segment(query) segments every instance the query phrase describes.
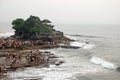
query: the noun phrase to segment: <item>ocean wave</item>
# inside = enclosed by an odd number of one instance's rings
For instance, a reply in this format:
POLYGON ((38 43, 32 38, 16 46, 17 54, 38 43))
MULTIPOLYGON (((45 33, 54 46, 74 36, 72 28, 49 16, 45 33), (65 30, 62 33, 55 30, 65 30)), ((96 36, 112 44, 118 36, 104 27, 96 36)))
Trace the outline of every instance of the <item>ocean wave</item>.
POLYGON ((8 37, 12 35, 14 35, 14 33, 10 32, 6 32, 4 33, 0 33, 0 37, 8 37))
POLYGON ((103 66, 105 68, 109 69, 113 69, 113 70, 117 69, 117 65, 114 64, 105 60, 98 57, 92 56, 94 57, 91 57, 90 61, 95 64, 103 66))
POLYGON ((86 44, 81 48, 86 49, 91 49, 95 47, 95 45, 91 44, 86 44))
POLYGON ((74 37, 67 34, 63 35, 72 40, 76 40, 78 39, 74 37))
POLYGON ((94 73, 104 71, 103 68, 97 67, 93 65, 87 64, 80 64, 80 66, 78 65, 74 66, 73 67, 74 63, 70 64, 72 63, 68 63, 64 64, 60 66, 55 66, 53 65, 48 68, 40 68, 34 67, 32 68, 28 68, 22 71, 10 72, 9 74, 9 78, 11 79, 15 79, 15 80, 19 79, 24 80, 30 80, 28 79, 32 80, 34 79, 37 80, 41 79, 44 80, 71 80, 70 78, 77 74, 81 74, 94 73))
POLYGON ((77 42, 70 42, 70 46, 79 47, 83 49, 91 49, 95 47, 95 45, 91 44, 82 43, 75 41, 77 42))
POLYGON ((70 46, 78 47, 82 48, 85 44, 86 43, 82 43, 75 41, 77 42, 70 42, 70 46))
POLYGON ((73 34, 66 34, 70 36, 80 37, 84 37, 95 38, 99 38, 101 36, 91 36, 85 35, 73 34))
POLYGON ((83 48, 84 49, 91 49, 95 47, 95 45, 89 43, 88 45, 86 42, 79 42, 79 40, 75 37, 71 36, 67 34, 66 36, 65 34, 66 37, 70 39, 75 40, 74 42, 70 42, 70 46, 83 48))

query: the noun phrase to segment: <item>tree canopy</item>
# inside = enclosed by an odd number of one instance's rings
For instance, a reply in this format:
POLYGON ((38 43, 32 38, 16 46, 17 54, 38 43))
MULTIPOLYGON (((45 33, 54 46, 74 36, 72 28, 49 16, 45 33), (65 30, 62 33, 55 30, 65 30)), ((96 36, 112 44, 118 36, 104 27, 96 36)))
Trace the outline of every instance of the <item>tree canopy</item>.
POLYGON ((45 19, 41 21, 39 17, 35 16, 32 16, 32 15, 27 19, 25 20, 21 18, 17 18, 15 21, 14 19, 12 23, 13 27, 12 27, 15 31, 15 37, 27 39, 32 38, 38 38, 40 36, 46 35, 50 35, 54 29, 53 28, 54 26, 50 24, 47 24, 52 22, 47 19, 45 19))

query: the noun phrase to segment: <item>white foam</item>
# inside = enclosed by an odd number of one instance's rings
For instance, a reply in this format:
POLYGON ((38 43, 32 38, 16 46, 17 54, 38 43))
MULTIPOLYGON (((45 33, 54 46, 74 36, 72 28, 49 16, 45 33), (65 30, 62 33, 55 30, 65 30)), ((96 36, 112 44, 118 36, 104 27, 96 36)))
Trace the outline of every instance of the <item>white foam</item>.
POLYGON ((109 69, 117 69, 117 65, 114 64, 105 60, 98 57, 95 57, 95 56, 91 58, 90 61, 95 64, 97 64, 109 69))
POLYGON ((74 37, 66 34, 67 35, 63 35, 70 39, 75 40, 76 40, 78 39, 74 37))
POLYGON ((91 44, 82 43, 75 41, 77 42, 70 42, 70 46, 79 47, 85 49, 91 49, 95 47, 95 45, 91 44))
POLYGON ((86 44, 81 48, 86 49, 91 49, 95 47, 95 45, 90 44, 86 44))
POLYGON ((74 58, 69 58, 67 61, 67 63, 65 63, 59 66, 56 66, 52 65, 48 68, 41 68, 37 67, 39 68, 35 67, 31 68, 27 68, 23 71, 18 71, 12 72, 9 74, 9 78, 11 78, 15 80, 16 79, 24 79, 22 80, 26 79, 24 80, 33 79, 41 79, 42 77, 42 80, 70 80, 70 77, 71 79, 74 75, 78 74, 82 74, 93 73, 100 72, 104 70, 104 68, 100 66, 100 68, 98 65, 94 65, 90 63, 86 62, 85 63, 83 59, 82 58, 83 62, 80 62, 79 64, 79 57, 77 57, 78 58, 76 63, 76 58, 75 56, 74 58))
POLYGON ((91 49, 95 47, 95 45, 91 44, 87 44, 82 42, 78 42, 80 41, 75 37, 69 35, 65 35, 66 37, 70 39, 75 40, 75 42, 70 42, 70 46, 83 48, 84 49, 91 49))
POLYGON ((65 80, 67 78, 71 77, 71 73, 65 72, 66 71, 61 71, 61 69, 53 67, 49 67, 51 68, 30 68, 23 71, 13 72, 9 74, 10 76, 9 77, 13 79, 26 79, 24 80, 33 79, 41 79, 42 77, 42 80, 65 80))
POLYGON ((0 33, 0 37, 8 37, 12 35, 14 35, 14 33, 8 32, 4 33, 0 33))
MULTIPOLYGON (((35 79, 50 80, 71 80, 71 77, 72 79, 75 75, 80 74, 84 74, 82 75, 86 74, 91 73, 89 74, 93 73, 100 72, 104 71, 103 72, 107 70, 105 69, 101 66, 97 65, 95 65, 89 62, 88 59, 87 59, 83 57, 76 56, 68 57, 68 55, 72 55, 72 53, 67 53, 65 54, 64 52, 58 53, 59 52, 59 48, 58 51, 55 49, 53 49, 53 51, 56 50, 55 52, 58 52, 55 54, 60 54, 57 56, 61 56, 61 54, 64 55, 64 58, 63 57, 62 60, 64 59, 65 60, 65 63, 61 64, 63 65, 58 66, 54 65, 50 65, 49 68, 44 68, 46 67, 42 68, 36 67, 29 68, 25 68, 25 70, 21 71, 10 72, 9 77, 11 79, 24 79, 22 80, 26 79, 25 80, 31 79, 35 79)), ((60 58, 58 58, 60 59, 62 59, 60 58)))
POLYGON ((70 42, 70 46, 79 47, 83 47, 85 44, 86 43, 74 42, 70 42))
POLYGON ((50 71, 52 72, 48 72, 45 77, 44 76, 42 80, 67 80, 67 78, 71 77, 71 73, 66 73, 66 74, 62 72, 57 72, 59 71, 55 72, 57 71, 50 71))

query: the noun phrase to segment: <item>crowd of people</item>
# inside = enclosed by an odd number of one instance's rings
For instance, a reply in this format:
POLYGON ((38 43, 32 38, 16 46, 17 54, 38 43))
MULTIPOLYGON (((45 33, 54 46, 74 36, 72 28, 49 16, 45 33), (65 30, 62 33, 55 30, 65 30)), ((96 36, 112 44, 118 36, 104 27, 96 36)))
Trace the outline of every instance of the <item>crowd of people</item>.
POLYGON ((0 73, 8 71, 7 70, 8 67, 9 69, 13 67, 17 67, 27 65, 25 64, 31 65, 29 64, 34 64, 32 65, 46 62, 50 61, 49 60, 49 56, 44 55, 43 52, 38 51, 40 50, 31 51, 26 54, 18 54, 14 52, 14 53, 10 50, 17 49, 23 50, 25 46, 26 47, 33 47, 37 45, 45 45, 52 46, 57 44, 59 42, 55 41, 57 42, 53 42, 52 40, 45 40, 45 41, 41 39, 35 40, 20 40, 19 38, 19 40, 12 37, 6 38, 2 38, 4 37, 0 38, 0 49, 1 51, 5 51, 6 52, 5 56, 5 60, 2 61, 5 63, 0 63, 0 73))
POLYGON ((22 42, 11 38, 11 39, 4 38, 0 38, 0 49, 5 50, 3 49, 10 48, 19 48, 24 44, 22 42))
POLYGON ((4 50, 8 48, 10 48, 23 49, 25 45, 26 46, 30 46, 34 47, 36 45, 47 45, 45 44, 49 45, 53 45, 53 42, 47 41, 48 40, 44 41, 42 39, 34 40, 23 40, 25 41, 21 40, 18 40, 14 38, 10 37, 8 38, 0 38, 0 49, 4 50))
POLYGON ((36 62, 40 63, 41 62, 45 62, 49 61, 48 58, 46 60, 45 57, 46 59, 45 55, 44 55, 38 50, 34 51, 30 51, 30 54, 28 54, 27 59, 28 63, 32 63, 36 62))
POLYGON ((24 68, 24 64, 32 65, 36 64, 45 63, 43 62, 48 62, 49 61, 49 57, 46 57, 43 53, 38 50, 34 50, 36 51, 31 51, 28 53, 24 55, 17 54, 13 53, 10 51, 8 51, 5 57, 5 61, 4 66, 0 66, 0 73, 8 71, 7 70, 8 67, 9 69, 15 67, 13 68, 23 66, 24 68))

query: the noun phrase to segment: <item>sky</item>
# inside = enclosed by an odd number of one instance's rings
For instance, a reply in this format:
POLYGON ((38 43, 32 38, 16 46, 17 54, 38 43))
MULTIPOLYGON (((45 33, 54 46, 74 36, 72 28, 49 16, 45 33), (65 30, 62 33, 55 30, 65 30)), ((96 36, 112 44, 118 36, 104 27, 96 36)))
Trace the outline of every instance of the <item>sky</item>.
POLYGON ((30 15, 32 15, 40 17, 41 20, 45 19, 49 19, 50 20, 54 23, 74 24, 120 24, 120 0, 0 0, 0 22, 12 22, 14 19, 19 18, 27 19, 30 15))

